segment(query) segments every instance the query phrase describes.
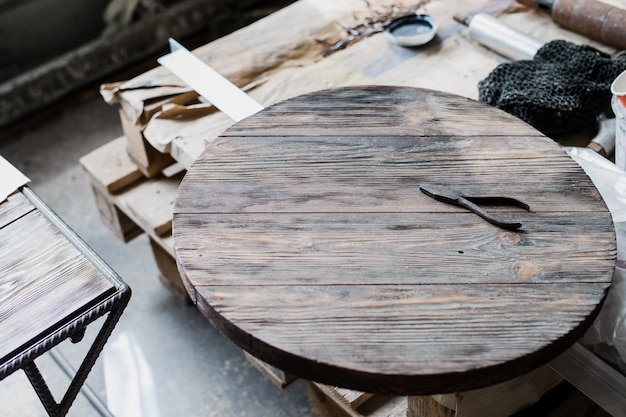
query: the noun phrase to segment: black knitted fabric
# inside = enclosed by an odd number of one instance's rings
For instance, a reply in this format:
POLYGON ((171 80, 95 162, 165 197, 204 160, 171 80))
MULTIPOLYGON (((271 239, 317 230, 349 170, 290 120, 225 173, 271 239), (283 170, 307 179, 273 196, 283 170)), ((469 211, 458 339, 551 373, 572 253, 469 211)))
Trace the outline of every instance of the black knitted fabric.
POLYGON ((578 45, 562 40, 557 40, 548 43, 541 47, 532 60, 524 60, 501 64, 479 83, 479 100, 499 108, 522 119, 549 137, 556 139, 571 134, 595 130, 597 117, 610 108, 611 94, 610 89, 611 83, 622 72, 626 70, 626 53, 622 52, 613 58, 609 55, 590 46, 578 45))

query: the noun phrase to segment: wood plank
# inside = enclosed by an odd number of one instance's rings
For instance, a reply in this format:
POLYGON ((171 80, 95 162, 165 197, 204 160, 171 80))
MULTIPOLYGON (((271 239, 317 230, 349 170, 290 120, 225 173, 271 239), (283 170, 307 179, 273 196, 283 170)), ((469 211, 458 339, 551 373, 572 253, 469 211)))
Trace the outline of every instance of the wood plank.
POLYGON ((276 386, 280 389, 284 389, 294 381, 297 380, 295 376, 287 373, 256 358, 248 353, 244 351, 244 355, 248 361, 276 386))
POLYGON ((9 195, 6 201, 0 203, 0 229, 13 222, 35 209, 21 193, 17 192, 9 195))
POLYGON ((123 193, 116 196, 114 200, 116 205, 133 219, 144 231, 160 236, 166 235, 171 232, 173 206, 177 190, 183 174, 179 174, 169 178, 159 176, 149 179, 127 190, 123 193))
MULTIPOLYGON (((345 132, 346 136, 319 136, 317 128, 321 116, 310 126, 304 119, 290 132, 296 136, 225 137, 209 145, 187 177, 189 194, 181 193, 179 200, 190 211, 210 211, 233 199, 243 210, 272 212, 288 210, 315 211, 322 207, 334 211, 382 211, 413 210, 419 183, 440 183, 443 177, 446 183, 470 195, 506 195, 526 201, 534 211, 561 211, 568 207, 577 207, 577 211, 593 209, 603 199, 589 181, 579 181, 580 167, 548 138, 539 136, 451 136, 440 133, 444 122, 424 123, 408 120, 409 129, 417 123, 419 129, 430 129, 432 136, 394 135, 393 128, 387 133, 380 131, 374 136, 364 137, 359 131, 345 132), (234 169, 246 180, 233 187, 230 178, 234 169), (324 162, 320 162, 318 149, 324 149, 324 162), (284 195, 291 199, 276 199, 273 195, 284 195), (289 163, 294 160, 300 161, 297 167, 289 163), (483 163, 487 160, 493 161, 492 167, 483 163)), ((317 109, 340 127, 350 124, 346 115, 339 117, 317 109)), ((488 109, 478 106, 473 110, 480 114, 488 109)), ((284 115, 288 123, 292 123, 291 115, 284 115)), ((509 120, 505 125, 522 124, 509 120)), ((380 87, 371 91, 386 91, 380 87)))
POLYGON ((407 417, 454 417, 457 415, 456 411, 445 407, 438 402, 431 396, 410 396, 408 399, 408 408, 407 417))
POLYGON ((187 271, 187 279, 194 285, 236 285, 240 283, 271 286, 311 284, 340 285, 346 283, 381 284, 447 283, 510 284, 522 281, 540 285, 558 283, 598 283, 605 288, 612 275, 613 260, 608 256, 602 263, 598 259, 598 253, 615 254, 614 230, 604 215, 597 213, 515 214, 515 218, 523 223, 523 232, 494 231, 493 226, 471 213, 456 213, 453 217, 446 215, 447 205, 438 212, 436 207, 420 212, 416 210, 409 219, 403 213, 341 214, 286 214, 279 216, 269 213, 241 215, 237 214, 176 214, 175 219, 180 230, 176 238, 178 259, 185 265, 196 265, 187 271), (467 264, 481 265, 480 273, 467 275, 467 264), (568 230, 582 226, 581 235, 568 235, 568 230), (540 264, 533 260, 548 254, 540 264), (202 251, 197 250, 199 241, 203 242, 202 251))
POLYGON ((128 155, 125 137, 119 137, 84 156, 80 161, 91 180, 96 201, 103 223, 124 241, 128 241, 145 231, 173 257, 173 245, 167 237, 171 230, 172 206, 176 190, 184 173, 180 173, 167 177, 159 176, 147 180, 128 155))
POLYGON ((0 315, 3 324, 0 331, 0 358, 3 358, 57 324, 63 324, 84 307, 92 305, 115 290, 114 286, 93 264, 38 212, 34 211, 7 225, 0 230, 0 270, 4 271, 0 279, 0 315))
POLYGON ((337 387, 321 384, 316 384, 316 387, 336 402, 341 405, 343 409, 355 410, 374 396, 374 394, 337 387))
POLYGON ((616 416, 623 415, 626 411, 626 376, 622 374, 605 362, 582 345, 578 343, 550 362, 550 367, 569 381, 585 395, 612 415, 616 416))
POLYGON ((416 94, 413 88, 396 88, 391 91, 381 86, 366 86, 358 89, 348 88, 320 91, 279 102, 254 115, 247 118, 229 128, 222 136, 252 136, 256 138, 265 136, 266 132, 274 136, 350 136, 357 134, 364 138, 383 135, 395 137, 410 136, 436 136, 436 131, 446 136, 492 136, 499 133, 490 128, 495 124, 511 124, 506 136, 541 137, 540 133, 530 126, 504 111, 494 111, 494 107, 467 98, 437 91, 429 95, 416 94), (350 102, 350 112, 346 114, 345 105, 350 102), (490 111, 478 111, 488 107, 490 111), (380 96, 374 92, 381 92, 380 96))
POLYGON ((555 284, 549 292, 541 285, 480 285, 462 286, 450 284, 380 285, 367 285, 360 283, 340 285, 244 286, 201 286, 196 283, 197 305, 219 330, 227 331, 221 323, 226 320, 238 323, 237 329, 227 329, 230 338, 262 360, 267 360, 278 349, 292 353, 281 362, 285 371, 324 383, 342 378, 346 386, 366 392, 378 391, 403 392, 408 386, 431 393, 463 391, 480 386, 489 386, 516 376, 514 367, 499 367, 500 363, 523 362, 530 368, 538 367, 546 356, 553 357, 579 337, 579 331, 568 334, 566 330, 588 321, 584 314, 577 314, 576 310, 594 309, 594 303, 605 291, 594 284, 555 284), (322 343, 307 343, 311 334, 328 335, 322 343), (376 375, 349 372, 345 369, 379 369, 376 375), (459 379, 451 378, 446 372, 459 372, 459 379), (547 347, 541 342, 546 339, 554 341, 547 347), (254 345, 249 342, 254 334, 254 345))
POLYGON ((191 300, 181 279, 174 257, 163 248, 161 244, 160 244, 152 238, 149 238, 150 245, 159 273, 159 279, 169 290, 183 299, 186 303, 191 304, 191 300))
POLYGON ((127 142, 125 137, 119 137, 111 141, 94 150, 80 158, 79 162, 90 178, 93 184, 101 190, 107 193, 115 193, 127 186, 134 183, 144 177, 142 173, 130 158, 126 150, 127 142))
MULTIPOLYGON (((347 406, 343 400, 336 398, 339 393, 337 391, 333 393, 329 392, 320 384, 312 382, 307 382, 307 389, 311 411, 313 417, 407 417, 407 398, 399 396, 392 397, 379 395, 372 396, 365 402, 358 407, 354 408, 347 406)), ((327 388, 334 389, 332 386, 327 388)))
POLYGON ((92 189, 101 221, 120 239, 124 242, 127 242, 142 234, 143 230, 113 203, 111 196, 100 190, 100 188, 92 184, 92 189))

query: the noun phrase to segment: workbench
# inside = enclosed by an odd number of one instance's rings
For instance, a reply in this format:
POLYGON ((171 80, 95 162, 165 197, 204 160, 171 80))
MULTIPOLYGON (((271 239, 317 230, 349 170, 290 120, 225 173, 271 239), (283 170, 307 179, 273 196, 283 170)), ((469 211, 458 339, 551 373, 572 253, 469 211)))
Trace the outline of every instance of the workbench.
MULTIPOLYGON (((424 2, 418 10, 435 16, 441 24, 436 38, 423 48, 404 48, 392 44, 380 33, 352 42, 345 28, 354 28, 396 8, 408 7, 417 3, 405 1, 372 1, 368 3, 357 0, 338 2, 330 0, 316 1, 301 0, 249 26, 193 51, 201 59, 266 107, 286 99, 310 92, 350 85, 393 85, 419 87, 450 93, 473 99, 478 97, 477 83, 505 59, 469 39, 466 28, 452 20, 453 14, 468 15, 483 12, 497 16, 500 21, 546 42, 555 39, 563 39, 611 52, 610 48, 558 27, 549 18, 507 0, 436 1, 424 2)), ((103 221, 123 239, 128 240, 143 232, 149 234, 162 281, 189 302, 188 294, 177 272, 171 229, 171 215, 181 172, 188 170, 207 146, 235 122, 201 99, 183 83, 161 66, 151 70, 130 80, 102 87, 101 92, 106 101, 119 106, 124 136, 84 157, 80 162, 91 177, 103 221), (142 195, 149 197, 152 204, 142 204, 142 195)), ((600 404, 614 410, 625 409, 626 378, 578 343, 573 348, 551 362, 551 366, 600 404)), ((290 377, 283 374, 276 384, 283 386, 290 377)))

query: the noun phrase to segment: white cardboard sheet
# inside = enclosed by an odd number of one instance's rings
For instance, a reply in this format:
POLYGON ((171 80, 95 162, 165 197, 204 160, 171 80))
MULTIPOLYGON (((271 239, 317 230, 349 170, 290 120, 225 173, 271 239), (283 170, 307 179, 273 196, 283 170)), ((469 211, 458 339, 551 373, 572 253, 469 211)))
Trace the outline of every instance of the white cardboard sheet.
POLYGON ((16 191, 20 187, 27 184, 30 180, 9 162, 0 155, 0 203, 5 201, 9 195, 16 191))

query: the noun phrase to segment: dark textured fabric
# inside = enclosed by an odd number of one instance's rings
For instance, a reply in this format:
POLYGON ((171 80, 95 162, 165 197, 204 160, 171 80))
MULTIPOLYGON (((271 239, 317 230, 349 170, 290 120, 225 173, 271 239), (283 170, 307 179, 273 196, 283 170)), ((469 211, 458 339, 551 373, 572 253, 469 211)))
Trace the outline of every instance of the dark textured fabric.
POLYGON ((562 40, 557 40, 548 43, 539 49, 533 60, 524 60, 501 64, 479 83, 479 100, 488 103, 518 117, 533 126, 546 135, 554 139, 571 134, 595 130, 597 117, 610 107, 611 96, 610 85, 617 76, 626 69, 626 52, 622 52, 613 58, 607 54, 589 46, 578 45, 562 40))

